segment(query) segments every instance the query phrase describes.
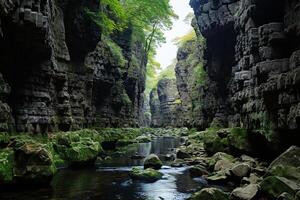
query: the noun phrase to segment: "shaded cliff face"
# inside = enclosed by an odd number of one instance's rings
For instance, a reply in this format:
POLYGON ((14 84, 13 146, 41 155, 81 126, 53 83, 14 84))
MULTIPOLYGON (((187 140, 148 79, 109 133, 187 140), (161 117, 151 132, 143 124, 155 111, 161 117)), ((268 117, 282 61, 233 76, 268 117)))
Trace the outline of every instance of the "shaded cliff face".
POLYGON ((181 116, 184 126, 189 127, 196 127, 201 128, 204 120, 201 110, 202 106, 201 97, 201 92, 204 81, 205 83, 206 75, 203 68, 203 60, 204 40, 200 41, 201 37, 194 39, 185 43, 178 49, 177 58, 177 63, 175 68, 176 74, 176 82, 181 101, 182 101, 182 111, 181 116))
POLYGON ((176 79, 162 78, 158 83, 157 88, 153 89, 150 94, 150 105, 152 117, 151 124, 152 127, 180 127, 183 125, 182 120, 182 105, 181 107, 182 102, 179 95, 177 88, 176 79))
POLYGON ((20 1, 3 0, 0 5, 0 131, 12 130, 40 132, 76 129, 91 126, 137 126, 140 109, 143 103, 142 94, 144 90, 145 70, 145 62, 136 62, 144 56, 143 47, 136 41, 132 41, 130 29, 113 39, 119 45, 124 55, 124 62, 120 63, 114 50, 105 39, 100 42, 100 33, 94 23, 87 18, 84 12, 85 7, 94 10, 98 10, 98 1, 74 0, 54 1, 34 1, 28 0, 20 1))
POLYGON ((269 139, 274 136, 271 132, 279 133, 280 141, 291 143, 298 143, 294 139, 300 128, 300 103, 299 92, 300 84, 299 79, 300 70, 299 59, 300 39, 299 0, 283 1, 261 0, 257 1, 243 0, 211 0, 205 1, 193 0, 189 3, 194 9, 199 27, 207 42, 207 48, 205 52, 205 59, 207 60, 206 71, 208 75, 207 89, 203 91, 205 95, 203 102, 211 102, 203 105, 202 112, 207 117, 206 127, 214 118, 225 125, 234 126, 239 126, 262 133, 269 139))

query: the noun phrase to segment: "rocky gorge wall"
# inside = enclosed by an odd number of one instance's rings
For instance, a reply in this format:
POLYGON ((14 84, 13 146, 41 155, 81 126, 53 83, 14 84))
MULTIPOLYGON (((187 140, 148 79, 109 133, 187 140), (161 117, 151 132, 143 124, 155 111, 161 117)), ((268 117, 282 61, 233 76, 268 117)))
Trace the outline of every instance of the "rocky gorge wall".
POLYGON ((157 88, 152 89, 150 96, 150 108, 152 116, 151 119, 151 127, 183 127, 182 114, 182 102, 178 92, 176 83, 176 79, 170 78, 162 78, 158 83, 157 88))
POLYGON ((217 122, 226 127, 242 127, 257 133, 262 134, 269 140, 276 138, 282 143, 289 144, 300 144, 297 139, 300 128, 300 67, 299 63, 300 53, 300 3, 296 0, 212 0, 201 1, 197 0, 191 0, 189 4, 193 7, 200 31, 206 40, 206 46, 204 57, 206 61, 205 70, 208 77, 202 89, 202 106, 201 110, 204 120, 201 125, 208 128, 212 122, 217 122))
POLYGON ((138 42, 132 40, 131 31, 127 30, 112 39, 121 48, 124 59, 114 52, 114 46, 105 38, 100 39, 101 34, 95 24, 85 15, 85 8, 97 11, 99 2, 82 0, 78 1, 72 0, 57 1, 53 0, 1 0, 0 5, 0 131, 39 132, 55 131, 60 130, 66 131, 93 126, 107 126, 111 127, 138 126, 139 122, 139 113, 143 104, 142 94, 144 90, 146 60, 142 45, 138 42))

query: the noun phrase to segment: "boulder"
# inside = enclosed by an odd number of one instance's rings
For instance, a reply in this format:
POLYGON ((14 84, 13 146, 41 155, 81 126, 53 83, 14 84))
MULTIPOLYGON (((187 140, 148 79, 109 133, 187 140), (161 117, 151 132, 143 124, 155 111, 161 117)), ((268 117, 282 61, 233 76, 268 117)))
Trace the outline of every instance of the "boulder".
POLYGON ((66 133, 61 133, 56 135, 53 142, 55 151, 59 154, 60 157, 71 165, 80 165, 84 164, 93 163, 97 158, 98 154, 102 151, 102 147, 100 145, 99 141, 95 138, 93 137, 92 133, 84 133, 68 132, 66 133))
POLYGON ((52 143, 45 144, 35 141, 28 139, 18 139, 14 147, 15 165, 14 171, 15 177, 18 181, 22 182, 41 183, 48 183, 56 172, 57 170, 55 165, 53 156, 52 151, 52 143))
POLYGON ((163 165, 162 162, 157 155, 153 154, 151 154, 145 158, 144 165, 144 169, 150 168, 155 169, 160 169, 162 166, 163 165))
POLYGON ((251 168, 249 165, 250 164, 244 163, 240 163, 234 166, 233 167, 230 171, 233 176, 241 179, 244 177, 246 177, 250 174, 251 168))
POLYGON ((129 172, 129 176, 133 179, 148 182, 154 182, 162 178, 163 176, 164 175, 160 172, 151 168, 148 168, 144 170, 138 167, 134 167, 130 173, 129 172))
POLYGON ((191 166, 193 167, 189 168, 189 171, 192 177, 199 177, 204 175, 208 175, 209 173, 205 167, 200 165, 196 165, 198 166, 191 166))
POLYGON ((234 157, 226 153, 220 152, 215 153, 212 157, 211 157, 206 160, 208 161, 206 161, 210 168, 214 167, 216 163, 220 160, 227 160, 232 162, 234 161, 234 157))
POLYGON ((271 198, 276 199, 280 195, 285 192, 289 193, 290 195, 294 196, 299 189, 300 189, 300 185, 299 184, 295 182, 290 180, 283 177, 274 176, 270 176, 266 178, 260 183, 260 185, 261 191, 265 194, 269 196, 271 198))
POLYGON ((216 171, 227 170, 227 171, 231 169, 232 168, 234 164, 230 161, 226 159, 224 159, 217 161, 217 162, 214 167, 214 171, 216 171))
POLYGON ((241 180, 241 184, 255 184, 263 180, 262 179, 262 178, 257 176, 255 173, 251 173, 249 177, 245 177, 241 180))
POLYGON ((295 198, 290 194, 286 192, 282 193, 276 200, 295 200, 295 198))
POLYGON ((276 176, 281 176, 295 181, 299 183, 300 183, 300 167, 299 169, 300 163, 300 148, 296 146, 292 146, 288 149, 273 161, 270 165, 267 171, 268 174, 276 176))
POLYGON ((228 200, 228 198, 226 194, 222 191, 220 189, 214 188, 205 188, 197 192, 190 197, 189 200, 228 200))
POLYGON ((235 200, 251 200, 255 199, 256 196, 259 190, 258 185, 254 184, 250 184, 245 187, 240 187, 233 190, 230 196, 230 199, 235 200))
POLYGON ((228 150, 228 139, 219 137, 217 133, 217 130, 213 129, 209 129, 205 131, 202 133, 203 137, 204 148, 209 155, 211 155, 218 152, 227 152, 228 150))
POLYGON ((229 175, 228 172, 224 171, 220 171, 218 172, 213 174, 207 177, 207 181, 213 184, 222 184, 227 183, 229 179, 229 175))
POLYGON ((187 151, 183 149, 179 149, 177 152, 177 158, 181 159, 190 158, 191 156, 187 151))

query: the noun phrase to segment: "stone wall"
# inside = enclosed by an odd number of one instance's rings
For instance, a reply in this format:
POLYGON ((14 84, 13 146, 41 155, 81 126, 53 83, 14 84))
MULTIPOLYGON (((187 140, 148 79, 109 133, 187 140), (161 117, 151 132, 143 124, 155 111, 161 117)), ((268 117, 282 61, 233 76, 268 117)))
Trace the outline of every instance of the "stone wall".
POLYGON ((146 60, 141 58, 145 57, 143 47, 137 42, 132 41, 130 29, 112 39, 121 47, 126 61, 124 65, 116 62, 117 58, 105 39, 100 40, 100 33, 97 27, 86 15, 84 9, 88 8, 94 11, 98 9, 98 1, 76 0, 50 1, 40 0, 35 1, 29 0, 1 0, 0 6, 0 131, 25 131, 40 132, 77 129, 92 126, 138 126, 140 108, 143 104, 142 95, 145 83, 145 66, 146 60), (144 60, 142 63, 135 60, 144 60))
POLYGON ((203 104, 202 112, 207 120, 203 125, 207 127, 214 119, 226 126, 239 126, 262 133, 269 139, 279 136, 282 143, 299 143, 296 139, 300 129, 300 97, 299 93, 300 83, 300 73, 299 54, 300 44, 300 18, 299 1, 295 0, 209 0, 203 1, 191 0, 190 3, 194 10, 200 30, 207 42, 207 47, 205 51, 205 58, 207 62, 205 68, 208 75, 207 86, 203 91, 205 95, 203 101, 209 104, 203 104))

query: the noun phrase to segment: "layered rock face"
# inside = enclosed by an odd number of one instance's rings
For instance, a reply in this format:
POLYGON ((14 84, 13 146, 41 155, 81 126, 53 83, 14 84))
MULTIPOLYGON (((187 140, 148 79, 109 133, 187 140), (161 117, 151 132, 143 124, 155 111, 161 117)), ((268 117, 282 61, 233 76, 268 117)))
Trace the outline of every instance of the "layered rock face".
POLYGON ((150 104, 152 116, 151 126, 156 127, 164 127, 168 126, 173 127, 181 127, 183 124, 181 116, 182 112, 182 105, 181 107, 182 102, 178 92, 176 83, 176 79, 163 78, 158 82, 157 89, 152 89, 150 96, 150 104))
POLYGON ((299 80, 300 70, 299 60, 300 38, 299 1, 295 0, 283 1, 275 0, 209 0, 203 1, 193 0, 189 3, 194 9, 200 31, 206 39, 207 45, 204 56, 208 63, 205 67, 208 76, 203 93, 203 105, 202 112, 207 120, 203 125, 207 127, 214 119, 226 126, 237 126, 244 127, 250 130, 257 130, 264 133, 267 139, 275 135, 270 132, 277 133, 282 137, 280 141, 291 143, 300 143, 294 140, 300 129, 300 103, 299 92, 300 84, 299 80))
POLYGON ((182 111, 181 116, 183 123, 184 127, 195 127, 202 128, 203 120, 203 116, 201 110, 201 88, 206 78, 205 73, 203 69, 203 63, 202 59, 203 55, 203 43, 198 40, 200 39, 194 39, 183 44, 179 49, 177 55, 177 63, 175 68, 176 74, 176 82, 181 101, 182 101, 182 111))
POLYGON ((75 129, 92 126, 137 126, 140 109, 143 103, 142 94, 144 90, 145 70, 145 54, 140 43, 132 41, 130 29, 113 39, 119 45, 124 55, 124 63, 119 62, 112 48, 105 39, 100 40, 100 32, 93 22, 86 15, 84 9, 97 10, 99 5, 97 1, 92 2, 84 0, 45 1, 41 0, 36 1, 28 0, 19 1, 11 0, 2 0, 0 6, 0 131, 14 130, 19 131, 42 132, 61 130, 65 131, 75 129))

